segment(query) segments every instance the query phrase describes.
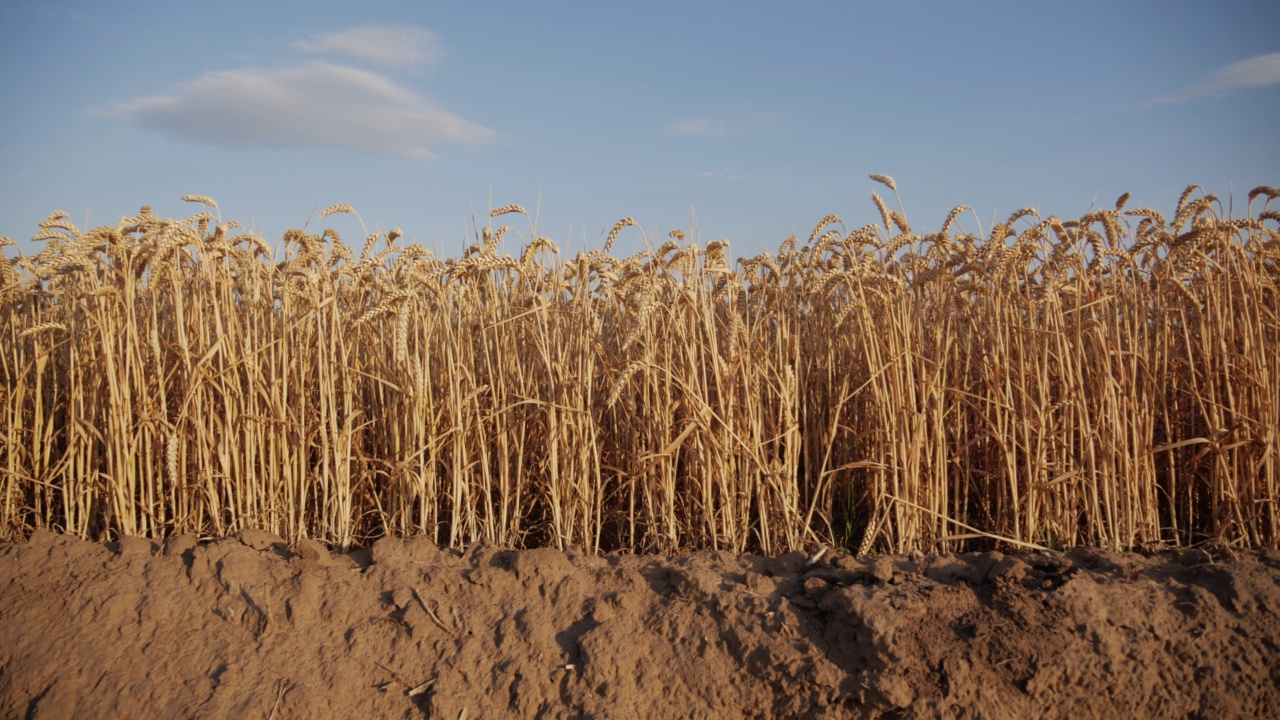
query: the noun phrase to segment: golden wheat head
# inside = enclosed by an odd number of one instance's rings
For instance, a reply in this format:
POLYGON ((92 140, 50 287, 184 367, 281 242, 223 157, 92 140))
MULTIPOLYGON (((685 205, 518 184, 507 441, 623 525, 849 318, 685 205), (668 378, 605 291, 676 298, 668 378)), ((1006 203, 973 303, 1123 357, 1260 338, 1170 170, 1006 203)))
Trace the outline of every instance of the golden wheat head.
POLYGON ((357 214, 352 206, 345 204, 336 204, 327 208, 320 213, 319 218, 324 218, 334 214, 342 213, 351 214, 357 214))
POLYGON ((881 174, 870 174, 868 177, 872 180, 887 187, 892 191, 896 192, 896 184, 893 178, 887 175, 881 174))

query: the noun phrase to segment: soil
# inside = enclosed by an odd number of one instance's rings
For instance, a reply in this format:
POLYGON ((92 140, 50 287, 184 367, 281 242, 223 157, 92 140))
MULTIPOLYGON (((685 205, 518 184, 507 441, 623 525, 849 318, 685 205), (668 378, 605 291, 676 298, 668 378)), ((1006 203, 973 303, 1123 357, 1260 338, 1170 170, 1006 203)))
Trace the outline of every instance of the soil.
POLYGON ((589 556, 546 549, 514 551, 479 544, 462 552, 438 548, 425 539, 385 539, 366 550, 340 554, 310 540, 291 548, 271 534, 255 530, 207 543, 183 536, 160 543, 135 537, 100 545, 38 530, 27 543, 0 545, 0 716, 18 718, 133 717, 297 718, 563 718, 1188 717, 1237 718, 1275 716, 1280 699, 1280 552, 1219 549, 1145 555, 1078 549, 1066 554, 974 554, 861 558, 831 552, 812 563, 800 552, 773 558, 704 553, 669 558, 631 555, 589 556))

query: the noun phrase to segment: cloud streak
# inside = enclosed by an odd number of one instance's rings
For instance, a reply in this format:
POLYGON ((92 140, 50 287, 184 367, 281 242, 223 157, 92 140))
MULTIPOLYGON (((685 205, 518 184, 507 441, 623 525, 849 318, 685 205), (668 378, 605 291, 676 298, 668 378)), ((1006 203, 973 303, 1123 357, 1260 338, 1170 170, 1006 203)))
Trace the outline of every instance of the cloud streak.
POLYGON ((441 144, 471 144, 488 142, 495 132, 432 106, 426 99, 381 74, 317 60, 303 66, 211 72, 179 87, 173 94, 145 97, 122 103, 106 111, 137 125, 175 138, 232 149, 335 147, 410 159, 435 159, 430 147, 441 144))
POLYGON ((437 35, 433 31, 411 26, 384 26, 369 25, 353 27, 339 32, 312 35, 310 39, 298 40, 293 43, 293 49, 304 54, 323 55, 334 55, 381 64, 392 67, 406 67, 433 64, 443 58, 443 51, 437 35))
POLYGON ((1280 52, 1258 56, 1223 67, 1199 82, 1155 99, 1159 103, 1180 103, 1211 95, 1221 95, 1236 89, 1247 87, 1256 87, 1280 84, 1280 52))

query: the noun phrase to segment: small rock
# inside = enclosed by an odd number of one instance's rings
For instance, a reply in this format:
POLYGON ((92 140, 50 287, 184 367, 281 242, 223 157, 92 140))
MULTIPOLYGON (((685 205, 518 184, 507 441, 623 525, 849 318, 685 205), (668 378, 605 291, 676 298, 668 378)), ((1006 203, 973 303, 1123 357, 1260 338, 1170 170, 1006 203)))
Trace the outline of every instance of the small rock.
POLYGON ((278 544, 283 546, 284 542, 281 537, 273 533, 264 530, 249 528, 239 531, 236 536, 239 541, 245 545, 255 550, 264 551, 269 549, 278 544))
POLYGON ((894 573, 894 568, 890 560, 884 557, 879 557, 872 562, 869 569, 869 573, 872 578, 883 583, 888 583, 893 579, 894 573))

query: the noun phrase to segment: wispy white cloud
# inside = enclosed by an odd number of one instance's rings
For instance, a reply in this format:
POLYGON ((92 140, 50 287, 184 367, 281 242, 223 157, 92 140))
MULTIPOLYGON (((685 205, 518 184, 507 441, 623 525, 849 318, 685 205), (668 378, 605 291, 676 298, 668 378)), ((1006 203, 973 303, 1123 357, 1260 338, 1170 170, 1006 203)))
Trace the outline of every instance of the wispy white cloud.
POLYGON ((740 174, 727 169, 722 171, 706 170, 699 173, 699 177, 703 179, 713 179, 721 176, 726 182, 736 182, 742 180, 744 176, 740 174))
POLYGON ((430 30, 412 26, 387 26, 367 25, 349 28, 338 32, 317 34, 308 39, 298 40, 293 43, 294 50, 307 54, 336 55, 372 62, 394 67, 404 67, 431 64, 440 60, 444 53, 437 35, 430 30))
POLYGON ((1157 98, 1156 103, 1177 103, 1191 100, 1208 95, 1220 95, 1235 89, 1245 87, 1254 87, 1280 84, 1280 52, 1258 56, 1223 67, 1199 82, 1157 98))
POLYGON ((335 147, 415 159, 434 159, 431 147, 438 144, 483 143, 495 137, 493 131, 436 108, 418 94, 377 73, 320 61, 301 66, 270 69, 249 69, 208 73, 179 87, 173 94, 145 97, 118 104, 106 111, 140 126, 181 139, 235 149, 303 147, 335 147))
POLYGON ((667 134, 689 137, 741 137, 747 134, 745 128, 729 128, 722 123, 705 118, 686 118, 670 122, 663 128, 667 134))

